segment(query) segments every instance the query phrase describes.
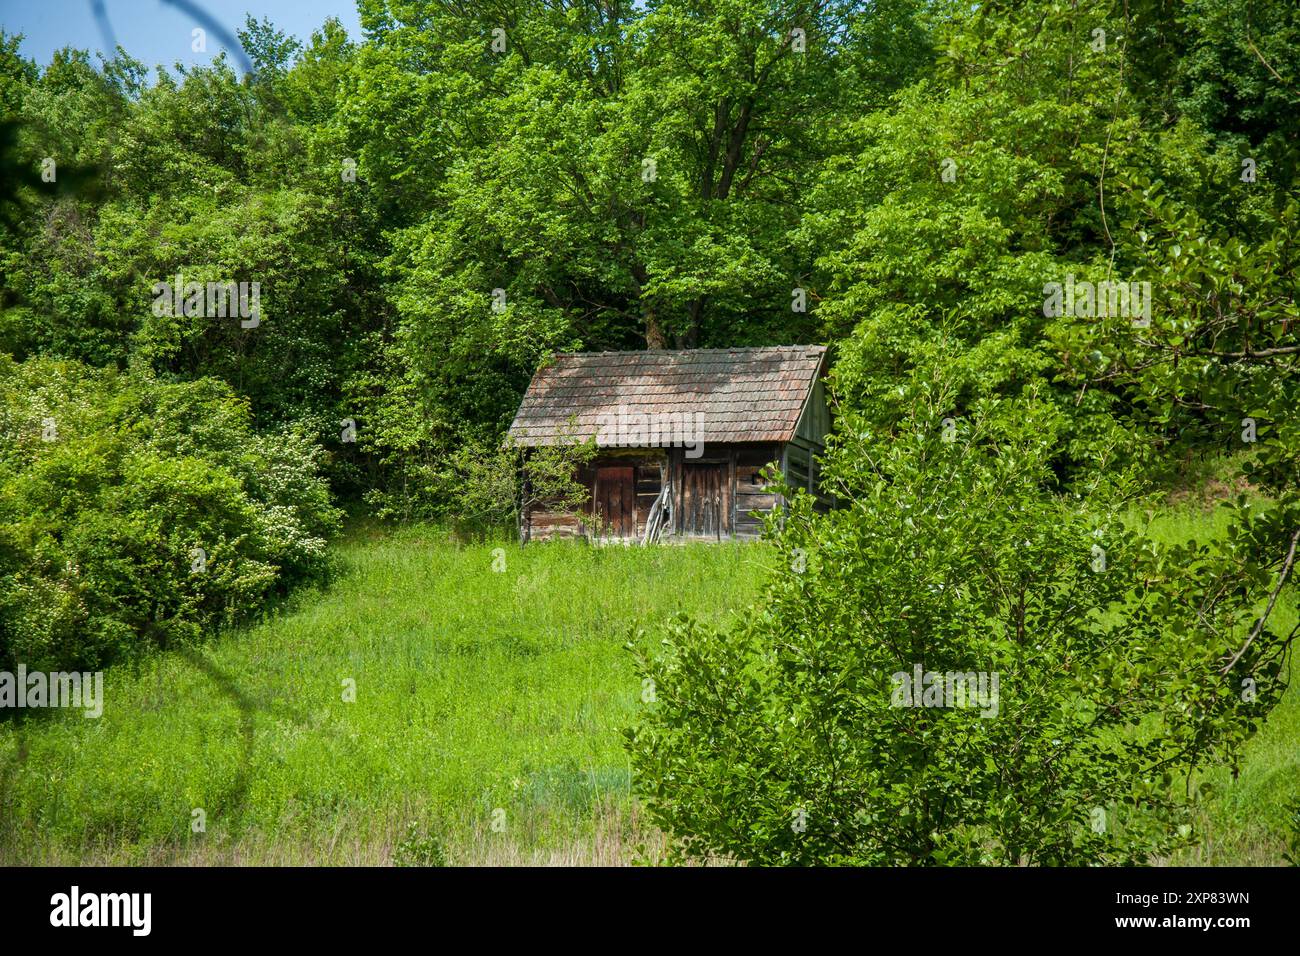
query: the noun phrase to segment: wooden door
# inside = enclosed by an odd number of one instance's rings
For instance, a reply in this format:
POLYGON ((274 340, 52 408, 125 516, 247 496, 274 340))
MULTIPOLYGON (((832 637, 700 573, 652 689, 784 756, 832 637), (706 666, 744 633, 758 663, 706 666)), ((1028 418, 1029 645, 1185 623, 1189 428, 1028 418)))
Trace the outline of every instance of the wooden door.
POLYGON ((600 537, 633 538, 636 533, 636 502, 634 468, 619 466, 597 467, 593 505, 595 512, 595 526, 600 537))
POLYGON ((728 471, 725 465, 684 463, 682 474, 682 498, 680 512, 680 528, 683 535, 719 539, 730 534, 730 496, 726 480, 728 471))

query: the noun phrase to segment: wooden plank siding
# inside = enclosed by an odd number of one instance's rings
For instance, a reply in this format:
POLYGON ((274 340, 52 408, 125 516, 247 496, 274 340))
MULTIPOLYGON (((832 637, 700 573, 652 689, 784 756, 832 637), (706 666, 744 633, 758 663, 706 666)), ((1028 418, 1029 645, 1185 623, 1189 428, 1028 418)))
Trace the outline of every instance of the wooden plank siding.
POLYGON ((826 399, 824 382, 819 378, 811 391, 793 437, 785 448, 782 469, 788 483, 795 488, 803 488, 815 497, 814 507, 821 512, 833 507, 833 500, 821 486, 819 458, 825 451, 825 438, 830 428, 830 414, 826 399))
POLYGON ((767 465, 778 466, 781 446, 775 443, 712 447, 698 459, 687 458, 681 449, 671 449, 662 457, 645 457, 634 454, 602 455, 576 476, 588 492, 589 501, 581 514, 564 513, 539 503, 521 518, 521 539, 534 542, 551 538, 642 539, 653 504, 661 493, 665 475, 671 483, 673 521, 663 530, 663 540, 717 540, 758 537, 762 529, 761 513, 772 511, 783 499, 765 484, 760 474, 767 465), (619 469, 632 469, 635 491, 635 529, 614 519, 612 527, 610 513, 613 492, 601 484, 602 474, 609 480, 619 469))
POLYGON ((771 466, 779 470, 783 445, 776 443, 739 446, 735 449, 734 519, 733 524, 735 537, 742 539, 753 539, 761 536, 763 515, 772 511, 783 502, 782 497, 771 490, 762 475, 765 468, 771 466))
POLYGON ((521 541, 539 541, 554 538, 588 538, 618 540, 640 540, 650 509, 660 492, 665 455, 660 451, 651 449, 639 450, 612 450, 599 456, 576 474, 575 478, 587 491, 587 502, 580 514, 567 513, 551 509, 545 502, 537 504, 521 516, 521 541), (618 470, 630 470, 634 523, 622 523, 617 529, 610 528, 605 520, 597 520, 609 508, 610 496, 601 494, 598 480, 603 470, 607 474, 618 470))

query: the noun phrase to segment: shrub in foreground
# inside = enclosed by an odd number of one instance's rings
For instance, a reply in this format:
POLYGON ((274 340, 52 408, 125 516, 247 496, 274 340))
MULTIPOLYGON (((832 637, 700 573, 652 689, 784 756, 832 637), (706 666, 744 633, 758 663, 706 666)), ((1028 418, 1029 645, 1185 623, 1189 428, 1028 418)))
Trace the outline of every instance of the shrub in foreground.
POLYGON ((824 473, 846 507, 818 516, 804 496, 793 503, 774 539, 781 561, 763 603, 727 633, 680 619, 657 650, 637 643, 647 711, 627 737, 638 787, 655 821, 694 856, 720 855, 760 864, 1116 864, 1144 862, 1192 837, 1187 775, 1195 766, 1232 759, 1283 691, 1280 671, 1289 638, 1267 621, 1255 629, 1269 579, 1247 559, 1259 530, 1244 507, 1228 544, 1214 551, 1198 543, 1159 551, 1096 503, 1052 495, 1044 407, 1029 400, 986 404, 945 427, 943 402, 917 401, 910 426, 882 436, 846 415, 824 473))

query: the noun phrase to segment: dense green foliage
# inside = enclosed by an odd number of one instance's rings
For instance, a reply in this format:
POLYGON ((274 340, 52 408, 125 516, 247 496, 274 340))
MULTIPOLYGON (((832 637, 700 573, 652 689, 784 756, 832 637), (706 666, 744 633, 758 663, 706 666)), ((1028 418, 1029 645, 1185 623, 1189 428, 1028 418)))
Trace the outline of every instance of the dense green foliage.
POLYGON ((174 384, 48 359, 31 359, 19 365, 0 355, 0 668, 12 671, 17 661, 33 669, 94 668, 150 650, 202 640, 217 626, 246 619, 272 594, 320 569, 325 544, 339 518, 316 467, 317 452, 307 439, 289 430, 254 432, 246 403, 214 379, 174 384))
MULTIPOLYGON (((1142 861, 1185 840, 1196 796, 1182 784, 1195 767, 1238 760, 1239 748, 1286 686, 1283 665, 1296 627, 1274 613, 1300 538, 1296 273, 1296 130, 1290 108, 1252 109, 1247 125, 1208 106, 1203 55, 1228 34, 1257 56, 1235 60, 1238 70, 1294 73, 1295 49, 1255 47, 1260 22, 1294 37, 1296 16, 1278 6, 1245 7, 1189 5, 1176 25, 1159 6, 992 4, 943 27, 947 57, 926 77, 844 133, 852 148, 828 164, 802 228, 831 284, 821 312, 827 334, 845 336, 836 375, 842 418, 824 470, 848 508, 823 517, 797 506, 775 538, 797 559, 742 628, 719 635, 681 624, 662 653, 643 651, 642 668, 663 701, 630 739, 656 819, 694 850, 762 862, 1069 863, 1142 861), (1110 522, 1114 507, 1158 486, 1189 455, 1235 449, 1249 481, 1268 497, 1229 502, 1227 543, 1145 547, 1110 522), (1001 674, 1001 717, 987 720, 971 710, 897 706, 890 675, 913 671, 1001 674), (1105 313, 1094 299, 1074 308, 1051 302, 1049 283, 1149 282, 1150 310, 1105 313), (1156 35, 1175 97, 1151 93, 1156 35)), ((1259 96, 1256 76, 1235 75, 1241 97, 1259 96)))
MULTIPOLYGON (((1248 545, 1234 536, 1222 550, 1192 542, 1163 549, 1144 543, 1145 536, 1066 497, 1048 494, 1050 446, 1035 439, 1050 430, 1056 409, 1042 402, 984 400, 950 442, 932 427, 899 430, 883 443, 862 420, 849 417, 827 465, 826 479, 850 505, 822 517, 801 494, 778 537, 787 572, 777 576, 760 608, 732 632, 716 632, 685 621, 668 634, 666 653, 644 648, 641 671, 658 699, 630 740, 635 765, 658 823, 686 837, 689 851, 765 863, 940 864, 1135 864, 1192 839, 1185 773, 1234 754, 1286 690, 1281 666, 1289 633, 1275 621, 1226 673, 1222 662, 1253 624, 1251 576, 1233 567, 1248 545), (895 675, 970 674, 969 700, 897 693, 895 675), (975 682, 995 679, 990 697, 975 702, 975 682)), ((907 396, 916 423, 932 422, 951 396, 927 381, 907 396)))

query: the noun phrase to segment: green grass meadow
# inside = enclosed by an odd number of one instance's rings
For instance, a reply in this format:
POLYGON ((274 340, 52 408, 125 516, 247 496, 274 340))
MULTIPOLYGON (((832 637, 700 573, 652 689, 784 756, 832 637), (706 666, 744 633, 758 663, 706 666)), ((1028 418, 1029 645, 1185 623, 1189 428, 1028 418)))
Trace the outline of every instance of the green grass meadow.
MULTIPOLYGON (((108 670, 102 719, 65 711, 0 725, 0 863, 311 864, 614 864, 658 861, 665 838, 645 822, 633 799, 621 732, 635 717, 641 694, 625 644, 631 631, 682 611, 721 623, 755 598, 774 556, 764 544, 605 549, 575 544, 461 546, 431 528, 397 532, 357 531, 336 546, 338 573, 329 588, 303 594, 259 626, 225 635, 200 651, 165 653, 142 665, 108 670), (346 701, 347 681, 355 681, 355 702, 346 701)), ((1222 789, 1204 811, 1201 845, 1165 863, 1280 864, 1290 828, 1285 806, 1300 794, 1300 702, 1294 687, 1249 747, 1238 779, 1219 769, 1204 775, 1222 789)), ((1215 532, 1215 520, 1197 506, 1162 513, 1151 532, 1167 540, 1215 532)), ((1297 610, 1289 598, 1279 612, 1292 622, 1297 610)))
POLYGON ((338 546, 338 580, 259 627, 229 634, 197 654, 170 653, 137 670, 109 669, 101 719, 63 712, 0 728, 0 785, 4 796, 0 863, 202 863, 615 862, 655 858, 657 833, 642 833, 633 807, 620 731, 632 721, 641 693, 625 645, 631 628, 682 610, 717 621, 752 600, 768 553, 762 546, 599 548, 571 544, 456 546, 432 531, 352 538, 338 546), (195 809, 204 810, 206 831, 194 833, 195 809), (348 679, 355 681, 355 702, 344 701, 348 679))

